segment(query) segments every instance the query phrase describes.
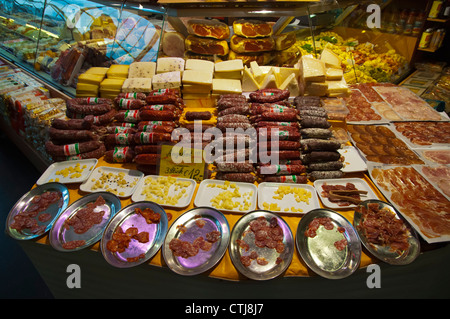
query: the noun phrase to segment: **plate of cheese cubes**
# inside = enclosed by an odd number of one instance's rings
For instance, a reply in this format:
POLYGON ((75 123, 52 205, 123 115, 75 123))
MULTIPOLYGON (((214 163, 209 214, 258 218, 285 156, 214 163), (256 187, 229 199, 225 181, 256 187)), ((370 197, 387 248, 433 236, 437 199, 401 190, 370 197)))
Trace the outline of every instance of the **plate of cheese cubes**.
POLYGON ((183 208, 190 205, 196 186, 196 181, 192 179, 172 177, 170 176, 150 175, 146 175, 140 182, 132 196, 131 200, 135 202, 144 201, 151 201, 165 207, 183 208))
POLYGON ((50 182, 58 182, 63 184, 76 183, 82 183, 87 180, 90 175, 97 164, 99 160, 95 159, 87 159, 83 160, 71 160, 59 162, 56 162, 50 165, 46 170, 40 177, 36 183, 37 185, 41 185, 50 182))

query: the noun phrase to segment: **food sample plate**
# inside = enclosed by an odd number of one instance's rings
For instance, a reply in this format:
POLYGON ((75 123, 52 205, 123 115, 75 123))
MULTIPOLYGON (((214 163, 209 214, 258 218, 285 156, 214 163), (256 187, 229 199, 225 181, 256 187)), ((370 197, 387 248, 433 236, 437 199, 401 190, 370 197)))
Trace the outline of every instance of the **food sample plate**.
POLYGON ((256 280, 266 280, 274 278, 282 274, 288 267, 291 263, 294 251, 294 242, 293 235, 287 223, 277 214, 269 211, 261 210, 256 210, 244 215, 238 220, 233 228, 230 241, 229 251, 231 259, 235 267, 240 273, 248 278, 256 280), (267 232, 263 232, 268 229, 273 230, 273 233, 280 237, 266 236, 267 232))
POLYGON ((258 205, 259 209, 269 210, 271 211, 283 213, 294 213, 305 214, 312 210, 320 207, 319 199, 313 186, 306 184, 281 183, 263 182, 258 185, 258 205))
POLYGON ((73 203, 62 212, 54 223, 49 234, 49 240, 52 247, 59 251, 70 252, 80 250, 92 245, 101 239, 104 230, 108 223, 121 208, 121 203, 118 197, 108 192, 99 192, 84 196, 73 203), (96 221, 91 223, 91 227, 84 229, 79 228, 76 223, 74 226, 67 223, 68 219, 75 218, 71 221, 80 221, 80 225, 87 225, 89 218, 103 211, 104 213, 96 221), (87 213, 88 207, 94 205, 94 209, 87 213), (100 201, 95 205, 100 196, 105 201, 100 201))
POLYGON ((361 254, 361 244, 358 235, 349 221, 341 215, 332 210, 326 209, 316 209, 303 216, 298 225, 296 236, 296 243, 297 249, 302 258, 310 269, 322 277, 330 279, 339 279, 347 277, 357 270, 360 264, 361 254))
POLYGON ((198 207, 211 207, 221 211, 232 212, 248 212, 256 208, 257 190, 256 185, 249 183, 222 181, 224 180, 204 179, 199 186, 194 201, 194 205, 198 207))
POLYGON ((143 172, 136 170, 124 169, 112 167, 101 166, 96 168, 85 182, 80 185, 80 190, 86 192, 92 193, 96 192, 105 191, 111 192, 121 198, 125 198, 131 196, 136 189, 139 182, 145 174, 143 172))
POLYGON ((131 198, 133 202, 142 201, 146 201, 144 200, 155 202, 164 207, 184 208, 190 204, 196 187, 196 181, 192 179, 170 177, 164 176, 148 175, 142 178, 131 198))
POLYGON ((361 156, 356 148, 352 146, 345 146, 344 148, 338 149, 338 151, 344 158, 344 167, 340 170, 345 173, 356 172, 360 172, 367 171, 367 166, 365 161, 361 156))
POLYGON ((147 201, 142 201, 133 203, 121 209, 111 220, 103 233, 100 246, 103 255, 106 261, 113 266, 119 268, 130 268, 142 264, 151 258, 157 253, 161 246, 167 233, 168 225, 168 219, 165 210, 159 205, 155 203, 147 201), (119 233, 121 229, 124 233, 133 228, 137 228, 136 232, 142 234, 148 233, 147 241, 137 239, 134 235, 129 242, 128 247, 123 251, 112 251, 108 245, 112 243, 111 240, 117 238, 113 235, 119 233), (146 219, 136 209, 143 211, 148 208, 160 216, 159 222, 152 222, 148 223, 146 219))
POLYGON ((334 209, 344 209, 356 207, 358 205, 348 202, 344 205, 345 200, 339 203, 330 201, 323 193, 323 185, 333 185, 346 186, 348 182, 352 184, 359 190, 368 192, 365 194, 360 194, 360 200, 363 201, 369 199, 378 199, 377 195, 373 191, 369 185, 362 179, 358 178, 343 178, 341 179, 329 179, 317 180, 314 182, 314 186, 317 193, 324 206, 334 209))
POLYGON ((9 212, 6 223, 6 231, 12 238, 20 240, 27 240, 35 238, 44 234, 50 230, 54 222, 61 213, 65 210, 69 203, 69 192, 66 186, 60 183, 53 182, 43 184, 34 188, 22 196, 15 204, 9 212), (45 193, 49 194, 51 192, 56 192, 60 195, 57 201, 50 204, 41 206, 43 200, 50 202, 41 196, 45 193), (20 226, 19 219, 25 221, 24 217, 31 224, 35 226, 34 230, 20 226), (28 217, 25 216, 25 212, 28 217))
POLYGON ((41 185, 48 182, 58 182, 63 184, 76 183, 81 183, 87 180, 92 171, 98 163, 98 159, 85 159, 87 160, 66 161, 60 162, 56 162, 50 165, 46 170, 41 176, 36 183, 37 185, 41 185))
POLYGON ((369 205, 378 205, 379 210, 386 209, 396 217, 394 219, 403 220, 394 208, 393 206, 385 202, 378 200, 368 200, 361 203, 355 211, 353 223, 354 226, 364 247, 372 254, 379 259, 389 264, 396 265, 403 265, 408 264, 415 260, 420 253, 420 243, 416 233, 404 220, 404 222, 408 229, 407 241, 408 245, 408 249, 397 252, 389 245, 382 245, 370 243, 363 229, 363 215, 361 212, 361 208, 368 209, 369 205))
POLYGON ((179 216, 172 224, 167 233, 162 250, 163 257, 166 263, 171 270, 181 275, 191 276, 205 272, 215 266, 221 259, 225 253, 229 243, 230 237, 230 230, 228 222, 225 216, 218 210, 208 207, 198 207, 190 210, 179 216), (189 247, 189 250, 179 251, 180 247, 175 243, 181 243, 186 242, 185 247, 189 247))

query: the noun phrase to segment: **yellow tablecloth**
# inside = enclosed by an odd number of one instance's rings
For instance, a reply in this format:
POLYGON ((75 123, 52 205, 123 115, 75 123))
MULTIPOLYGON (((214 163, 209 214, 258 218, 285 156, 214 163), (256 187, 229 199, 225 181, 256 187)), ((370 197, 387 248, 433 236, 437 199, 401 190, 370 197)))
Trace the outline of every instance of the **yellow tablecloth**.
MULTIPOLYGON (((224 256, 218 264, 205 274, 215 278, 230 280, 242 280, 246 278, 237 271, 232 262, 228 250, 224 256)), ((305 264, 297 250, 295 250, 292 261, 286 271, 282 276, 288 277, 297 276, 310 276, 312 273, 305 264)), ((293 234, 295 239, 297 227, 302 215, 287 214, 282 212, 277 212, 286 222, 289 226, 293 234)), ((380 200, 386 200, 367 175, 362 173, 347 173, 345 177, 352 178, 360 178, 365 180, 380 200)), ((70 200, 69 205, 78 199, 88 194, 79 190, 80 183, 67 185, 70 196, 70 200)), ((97 167, 106 166, 130 169, 136 169, 135 164, 129 163, 125 164, 119 163, 107 163, 103 157, 98 160, 97 167)), ((171 214, 172 216, 168 226, 170 227, 172 222, 182 214, 190 209, 194 208, 193 199, 188 207, 181 209, 165 209, 166 212, 171 214)), ((151 259, 147 263, 151 265, 163 267, 166 266, 160 249, 157 254, 151 259)), ((229 223, 230 229, 233 229, 234 225, 243 214, 237 213, 224 213, 229 223)), ((360 267, 365 267, 372 263, 376 263, 377 260, 367 255, 362 251, 360 267)), ((339 213, 352 223, 354 211, 350 210, 340 209, 339 213)), ((131 198, 121 199, 122 208, 130 205, 132 202, 131 198)), ((42 244, 49 244, 48 236, 44 236, 35 241, 42 244)), ((90 249, 100 252, 100 245, 98 241, 90 249)), ((195 198, 198 187, 198 183, 193 197, 195 198)))

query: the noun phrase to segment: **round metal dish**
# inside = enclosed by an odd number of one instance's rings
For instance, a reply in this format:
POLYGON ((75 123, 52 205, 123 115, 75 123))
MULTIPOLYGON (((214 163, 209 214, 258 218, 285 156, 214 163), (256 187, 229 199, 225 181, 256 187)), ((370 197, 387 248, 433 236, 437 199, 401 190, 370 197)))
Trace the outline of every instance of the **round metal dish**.
POLYGON ((29 240, 41 236, 50 230, 57 217, 65 210, 69 203, 69 192, 66 186, 60 183, 54 182, 43 184, 34 188, 20 198, 10 211, 6 223, 6 232, 15 239, 22 240, 29 240), (32 204, 31 201, 36 195, 40 195, 48 191, 58 191, 62 194, 60 201, 51 205, 44 211, 39 214, 48 213, 51 215, 51 219, 46 222, 41 222, 38 220, 38 226, 45 226, 44 232, 32 233, 28 228, 21 231, 11 228, 10 226, 14 221, 14 217, 26 209, 32 204))
POLYGON ((162 251, 164 260, 170 269, 176 273, 189 276, 199 274, 204 272, 215 266, 221 259, 225 253, 230 239, 230 230, 228 222, 225 216, 219 211, 213 208, 207 207, 198 207, 190 210, 181 215, 174 221, 169 230, 165 239, 162 251), (169 246, 170 241, 175 238, 192 243, 197 237, 202 237, 206 240, 206 234, 212 231, 219 231, 221 235, 219 240, 214 243, 209 251, 199 250, 198 254, 192 257, 186 258, 175 256, 169 246), (205 224, 200 228, 197 224, 200 218, 205 224))
POLYGON ((420 242, 416 232, 400 215, 393 206, 385 202, 378 200, 367 200, 359 204, 359 205, 367 208, 369 204, 377 203, 381 209, 387 208, 394 214, 397 219, 401 219, 405 223, 409 230, 408 242, 409 244, 409 249, 401 252, 400 253, 392 250, 390 246, 385 246, 372 244, 368 241, 360 227, 362 215, 356 208, 353 223, 354 227, 357 231, 363 245, 369 252, 382 261, 392 265, 405 265, 410 263, 416 259, 420 253, 420 242))
POLYGON ((70 252, 80 250, 92 245, 101 239, 103 231, 111 219, 121 208, 121 203, 119 198, 113 194, 108 192, 98 192, 83 197, 74 202, 65 210, 60 215, 54 223, 49 234, 49 240, 52 247, 59 251, 70 252), (95 202, 100 195, 105 200, 105 204, 95 208, 94 212, 105 211, 101 223, 93 225, 88 231, 82 234, 75 233, 72 227, 67 228, 65 224, 66 220, 72 217, 80 210, 86 207, 90 203, 95 202), (77 240, 85 240, 84 244, 73 249, 67 249, 62 246, 71 241, 75 241, 77 240))
POLYGON ((294 251, 294 242, 293 235, 287 223, 277 214, 269 211, 261 210, 256 210, 243 215, 237 222, 234 227, 231 235, 229 251, 232 262, 238 271, 243 275, 250 279, 259 280, 267 280, 272 279, 282 274, 291 263, 294 251), (284 236, 283 240, 284 248, 283 252, 279 253, 274 249, 266 247, 261 248, 255 245, 255 235, 250 229, 250 222, 262 216, 269 222, 276 217, 277 223, 283 231, 284 236), (245 256, 250 255, 254 250, 258 256, 264 258, 268 263, 265 265, 259 265, 254 259, 248 267, 244 266, 241 261, 241 256, 245 256), (237 241, 242 239, 249 245, 249 249, 242 248, 237 241))
POLYGON ((357 270, 360 264, 361 254, 361 244, 358 235, 348 220, 341 215, 334 211, 329 209, 316 209, 307 213, 300 221, 297 229, 296 238, 296 242, 297 248, 302 258, 310 269, 320 276, 330 279, 339 279, 347 277, 357 270), (304 234, 309 227, 309 224, 316 218, 326 217, 331 218, 333 226, 333 230, 327 230, 321 225, 316 232, 316 236, 312 238, 304 234), (334 243, 343 239, 347 239, 347 246, 343 250, 338 250, 334 245, 334 243))
POLYGON ((141 201, 128 205, 119 211, 108 224, 103 234, 100 245, 102 253, 106 261, 113 266, 120 268, 129 268, 144 263, 155 255, 160 248, 167 232, 168 224, 168 219, 165 210, 159 205, 153 202, 147 201, 141 201), (130 242, 128 247, 123 253, 115 252, 114 253, 107 249, 107 242, 111 240, 114 233, 120 226, 124 232, 131 227, 137 227, 139 232, 149 232, 149 241, 145 243, 141 243, 133 238, 130 242), (154 223, 148 224, 144 218, 139 214, 135 212, 136 207, 142 209, 149 208, 161 216, 159 223, 154 223), (128 261, 127 258, 134 258, 144 253, 143 257, 135 261, 128 261))

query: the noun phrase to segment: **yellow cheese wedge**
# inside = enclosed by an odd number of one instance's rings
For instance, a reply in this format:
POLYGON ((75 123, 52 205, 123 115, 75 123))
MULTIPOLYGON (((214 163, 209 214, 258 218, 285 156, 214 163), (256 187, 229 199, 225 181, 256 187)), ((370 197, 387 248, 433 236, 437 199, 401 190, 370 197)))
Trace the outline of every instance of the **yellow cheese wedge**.
POLYGON ((241 94, 242 92, 241 80, 231 79, 213 79, 212 86, 212 93, 215 94, 241 94))
POLYGON ((334 53, 334 52, 327 48, 324 48, 320 56, 320 60, 324 62, 327 67, 340 68, 341 68, 341 60, 338 55, 334 53))
POLYGON ((260 89, 260 85, 255 79, 250 69, 246 65, 243 72, 242 83, 242 90, 245 92, 252 92, 257 90, 260 89))
POLYGON ((324 82, 326 79, 325 66, 324 62, 316 59, 305 56, 302 56, 299 61, 299 68, 303 78, 305 81, 318 82, 324 82))
POLYGON ((326 81, 326 82, 328 86, 327 93, 329 94, 333 94, 346 93, 348 89, 348 86, 344 78, 340 79, 342 80, 334 81, 326 81))
POLYGON ((212 85, 213 75, 211 72, 194 70, 185 70, 183 73, 182 79, 182 83, 185 84, 189 84, 208 85, 212 85))
POLYGON ((214 62, 206 60, 198 59, 187 59, 185 63, 185 70, 195 70, 209 72, 213 73, 214 71, 214 62))
POLYGON ((125 80, 126 79, 109 78, 105 78, 100 84, 100 91, 109 90, 117 90, 120 92, 121 89, 125 80))
POLYGON ((261 88, 262 89, 277 88, 277 83, 276 78, 274 74, 273 68, 270 68, 270 70, 265 76, 260 86, 261 88))
POLYGON ((304 95, 321 96, 326 96, 328 93, 328 87, 327 83, 323 82, 306 82, 305 88, 304 95))
POLYGON ((299 83, 298 82, 296 77, 294 73, 291 73, 279 87, 279 89, 286 90, 286 89, 289 90, 291 96, 295 97, 300 95, 299 83))
POLYGON ((245 68, 241 59, 232 59, 234 60, 230 60, 217 62, 216 61, 214 71, 217 72, 224 72, 241 71, 245 68))
POLYGON ((100 85, 100 84, 104 79, 105 78, 104 75, 91 74, 87 73, 83 73, 78 76, 78 83, 83 83, 87 84, 100 85))
POLYGON ((260 83, 263 81, 264 77, 264 75, 261 69, 256 61, 252 61, 251 63, 250 61, 250 68, 254 78, 256 82, 260 83))
POLYGON ((340 68, 327 68, 326 71, 326 80, 341 80, 343 77, 343 70, 340 68))
POLYGON ((300 72, 298 68, 292 67, 279 67, 279 72, 280 78, 283 82, 291 73, 294 73, 296 79, 298 79, 300 75, 300 72))

